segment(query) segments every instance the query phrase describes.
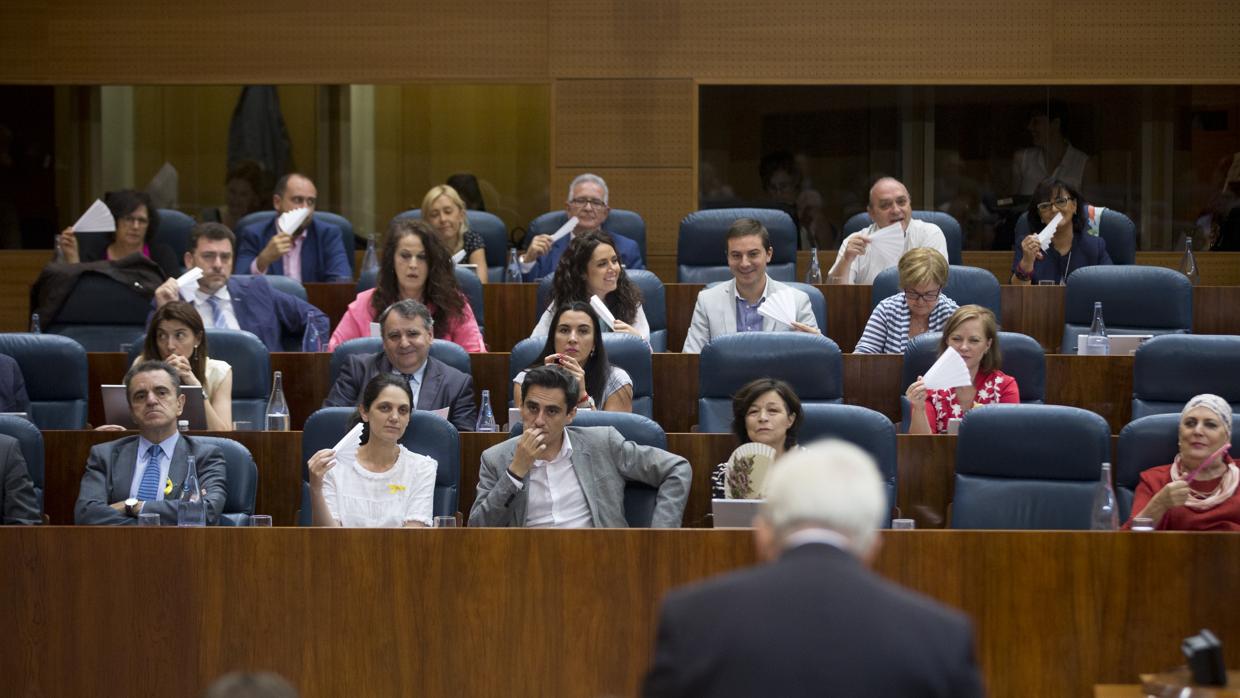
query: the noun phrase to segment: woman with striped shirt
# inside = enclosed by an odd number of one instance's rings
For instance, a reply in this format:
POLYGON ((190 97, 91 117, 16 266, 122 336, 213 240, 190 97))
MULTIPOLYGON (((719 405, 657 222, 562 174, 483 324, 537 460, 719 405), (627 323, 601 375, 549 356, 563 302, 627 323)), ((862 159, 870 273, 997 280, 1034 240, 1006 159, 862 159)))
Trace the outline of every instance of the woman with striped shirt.
POLYGON ((854 352, 872 354, 880 353, 903 354, 910 339, 929 331, 940 331, 957 307, 957 303, 941 292, 948 278, 948 263, 939 252, 930 247, 919 247, 908 251, 900 259, 898 266, 900 292, 880 301, 873 311, 854 352))

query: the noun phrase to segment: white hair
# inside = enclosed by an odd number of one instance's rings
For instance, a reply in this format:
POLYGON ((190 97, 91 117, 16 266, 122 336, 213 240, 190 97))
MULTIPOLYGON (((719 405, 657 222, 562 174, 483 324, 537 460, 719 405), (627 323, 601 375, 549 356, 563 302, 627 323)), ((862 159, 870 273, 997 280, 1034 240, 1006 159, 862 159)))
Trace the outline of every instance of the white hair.
POLYGON ((602 189, 604 205, 609 203, 609 191, 606 183, 600 176, 590 173, 584 173, 574 178, 569 186, 567 202, 572 200, 575 190, 580 184, 587 183, 592 183, 597 185, 602 189))
POLYGON ((799 528, 824 528, 838 533, 846 537, 853 552, 863 557, 871 550, 887 513, 886 490, 874 459, 858 446, 839 440, 833 439, 816 443, 805 449, 791 452, 774 465, 766 480, 766 497, 759 512, 774 528, 780 539, 799 528))

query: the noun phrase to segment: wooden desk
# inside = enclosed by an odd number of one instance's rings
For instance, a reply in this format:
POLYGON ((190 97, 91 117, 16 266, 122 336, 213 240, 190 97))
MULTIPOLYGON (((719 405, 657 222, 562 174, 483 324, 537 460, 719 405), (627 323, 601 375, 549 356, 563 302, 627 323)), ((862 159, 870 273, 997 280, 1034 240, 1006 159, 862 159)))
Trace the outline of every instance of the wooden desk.
MULTIPOLYGON (((667 589, 755 562, 747 531, 606 531, 229 529, 9 527, 0 531, 0 556, 12 562, 0 600, 0 615, 10 627, 10 651, 0 653, 0 673, 12 695, 96 695, 122 685, 126 694, 193 695, 226 670, 269 669, 290 678, 305 696, 634 695, 649 661, 659 600, 667 589), (524 649, 513 658, 513 642, 524 649)), ((1176 534, 909 531, 885 533, 875 566, 880 574, 966 612, 974 622, 979 662, 990 696, 1088 696, 1096 684, 1130 682, 1143 670, 1176 664, 1180 639, 1208 625, 1222 637, 1240 636, 1240 617, 1219 581, 1240 579, 1240 535, 1176 534)), ((1228 664, 1240 663, 1240 644, 1226 643, 1228 664)))

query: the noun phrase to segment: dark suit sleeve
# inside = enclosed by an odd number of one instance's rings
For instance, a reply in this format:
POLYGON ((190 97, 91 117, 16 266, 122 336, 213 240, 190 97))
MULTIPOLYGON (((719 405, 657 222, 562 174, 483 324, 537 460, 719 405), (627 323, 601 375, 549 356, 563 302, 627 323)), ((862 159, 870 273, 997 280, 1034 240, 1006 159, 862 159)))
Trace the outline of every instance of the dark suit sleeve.
POLYGON ((960 624, 961 630, 960 635, 962 639, 958 645, 959 659, 951 668, 950 685, 947 695, 963 698, 982 698, 985 694, 982 679, 976 661, 971 623, 964 619, 960 624))
POLYGON ((474 399, 474 390, 473 379, 471 375, 465 374, 464 379, 459 385, 459 390, 451 399, 449 414, 449 421, 460 431, 473 431, 477 425, 477 410, 474 399))
POLYGON ((170 277, 177 277, 181 274, 182 268, 182 260, 177 259, 176 255, 172 248, 165 244, 151 245, 151 259, 160 267, 164 274, 170 277))
POLYGON ((349 282, 353 280, 351 268, 346 257, 348 247, 351 240, 345 240, 343 231, 335 226, 325 227, 319 231, 327 233, 321 237, 320 244, 324 245, 323 254, 325 265, 323 272, 324 280, 335 282, 349 282))
POLYGON ((4 525, 17 524, 40 524, 42 520, 33 483, 29 475, 26 463, 16 439, 6 438, 0 440, 0 468, 3 472, 3 519, 4 525))
POLYGON ((640 249, 635 242, 628 238, 625 238, 628 242, 620 247, 624 248, 620 253, 624 266, 628 269, 635 269, 640 270, 645 269, 643 260, 641 256, 640 249))
POLYGON ((116 454, 116 441, 92 446, 80 485, 79 494, 75 507, 75 523, 82 525, 132 525, 136 523, 136 519, 110 507, 108 475, 111 460, 116 454))
POLYGON ((644 698, 661 698, 687 695, 680 679, 685 664, 680 657, 680 652, 674 618, 674 610, 670 601, 665 601, 661 609, 652 661, 644 682, 642 693, 644 698))
MULTIPOLYGON (((217 523, 227 498, 226 471, 225 463, 221 452, 217 447, 200 442, 189 442, 199 480, 199 486, 205 491, 204 500, 206 504, 206 523, 211 526, 217 523)), ((176 525, 178 516, 177 511, 177 501, 180 495, 179 488, 160 501, 151 501, 143 503, 141 513, 157 513, 160 517, 161 525, 176 525)))
POLYGON ((0 395, 0 411, 21 412, 30 413, 30 403, 24 383, 24 379, 19 366, 15 359, 7 356, 0 356, 4 369, 10 374, 7 382, 11 389, 11 393, 6 395, 0 395))
POLYGON ((330 324, 327 317, 322 311, 305 301, 273 288, 271 290, 272 305, 278 324, 283 335, 304 335, 308 323, 315 325, 325 347, 330 337, 330 324))
POLYGON ((359 356, 350 356, 343 366, 327 397, 323 403, 323 407, 333 407, 337 406, 352 407, 356 405, 364 385, 363 384, 367 372, 364 360, 359 356))
POLYGON ((236 274, 250 274, 250 267, 265 245, 265 241, 261 239, 261 227, 251 225, 237 231, 237 257, 234 268, 236 274))

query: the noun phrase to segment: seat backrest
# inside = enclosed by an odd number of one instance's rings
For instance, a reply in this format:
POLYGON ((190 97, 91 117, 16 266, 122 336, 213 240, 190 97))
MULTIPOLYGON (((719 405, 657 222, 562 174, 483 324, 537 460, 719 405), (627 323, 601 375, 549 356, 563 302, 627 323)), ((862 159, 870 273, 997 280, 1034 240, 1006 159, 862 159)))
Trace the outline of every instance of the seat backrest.
MULTIPOLYGON (((1045 395, 1046 372, 1044 351, 1037 341, 1027 335, 1013 332, 998 332, 998 340, 1002 353, 1002 363, 1000 370, 1014 378, 1018 386, 1021 403, 1036 404, 1043 402, 1045 395)), ((907 433, 910 417, 910 405, 903 393, 918 377, 925 374, 938 358, 938 347, 942 332, 932 332, 922 334, 910 341, 905 353, 901 371, 901 394, 902 414, 901 433, 907 433)))
MULTIPOLYGON (((409 423, 401 442, 409 451, 435 459, 438 467, 433 499, 433 516, 448 516, 456 513, 458 503, 460 476, 460 436, 451 423, 431 412, 416 411, 411 414, 409 423)), ((356 409, 349 407, 326 407, 313 412, 305 423, 302 440, 302 481, 308 483, 308 472, 305 464, 311 455, 319 450, 332 447, 350 430, 356 409)), ((301 523, 306 526, 311 521, 309 501, 304 497, 309 488, 303 487, 303 500, 301 506, 301 523)))
MULTIPOLYGON (((621 209, 611 209, 602 227, 603 231, 620 235, 633 241, 638 246, 643 262, 648 262, 646 224, 640 215, 633 211, 621 209)), ((526 235, 522 243, 522 249, 526 248, 535 235, 553 233, 567 222, 568 216, 564 209, 541 214, 529 223, 526 235)))
POLYGON ((1068 277, 1065 296, 1065 326, 1061 352, 1076 354, 1077 336, 1087 332, 1092 321, 1094 302, 1101 301, 1104 320, 1108 333, 1125 334, 1166 334, 1190 332, 1192 324, 1192 286, 1184 274, 1167 268, 1141 265, 1098 265, 1078 269, 1068 277))
POLYGON ((771 278, 781 281, 796 281, 795 267, 798 233, 795 222, 786 212, 773 209, 743 208, 699 210, 686 216, 680 223, 678 238, 678 283, 707 283, 711 281, 725 281, 732 278, 727 262, 726 232, 735 221, 742 218, 755 218, 768 230, 773 251, 772 259, 767 266, 767 273, 771 278))
MULTIPOLYGON (((332 353, 330 361, 330 380, 333 385, 349 357, 356 354, 373 355, 383 350, 382 339, 373 337, 362 337, 349 340, 338 346, 332 353)), ((437 339, 432 342, 429 352, 429 356, 467 374, 471 374, 471 365, 469 354, 460 346, 450 341, 437 339)))
POLYGON ((1134 357, 1132 415, 1136 419, 1152 414, 1179 413, 1187 401, 1199 393, 1214 393, 1230 403, 1234 411, 1240 412, 1240 336, 1172 334, 1153 337, 1138 348, 1134 357))
POLYGON ((44 512, 45 470, 45 455, 43 438, 39 428, 29 420, 10 415, 0 415, 0 434, 12 437, 16 439, 23 458, 26 462, 27 470, 33 484, 37 504, 40 512, 44 512))
POLYGON ((79 276, 75 285, 51 323, 43 325, 46 332, 71 338, 79 343, 88 352, 114 352, 119 350, 120 345, 131 342, 134 337, 144 332, 150 305, 150 298, 105 275, 86 271, 79 276))
POLYGON ((153 243, 167 245, 175 253, 178 264, 182 262, 185 253, 188 249, 190 235, 196 220, 183 212, 173 209, 162 208, 158 210, 159 225, 154 237, 153 243))
POLYGON ((250 452, 244 445, 231 439, 219 437, 200 436, 193 439, 214 445, 221 450, 226 464, 227 497, 219 521, 219 525, 232 526, 248 526, 250 516, 254 514, 258 477, 257 466, 250 452))
MULTIPOLYGON (((350 221, 341 215, 317 209, 312 216, 318 219, 336 226, 342 229, 341 243, 351 274, 355 271, 354 267, 355 263, 354 259, 356 246, 354 229, 350 221)), ((265 226, 277 215, 273 209, 263 211, 256 211, 245 215, 236 224, 237 231, 253 222, 265 226)))
MULTIPOLYGON (((640 290, 642 297, 642 308, 650 328, 651 335, 650 340, 651 350, 657 352, 666 351, 667 328, 665 291, 662 281, 650 270, 625 270, 626 275, 640 290)), ((540 317, 550 302, 554 275, 548 275, 539 280, 536 295, 536 316, 540 317)))
POLYGON ((273 289, 295 297, 304 301, 308 301, 307 291, 301 282, 294 278, 282 275, 267 275, 265 277, 272 288, 273 289))
MULTIPOLYGON (((970 266, 951 265, 949 269, 948 280, 941 292, 959 305, 976 304, 990 309, 997 318, 1002 318, 1000 285, 994 274, 988 270, 970 266)), ((891 267, 879 273, 873 283, 871 294, 871 310, 884 299, 900 292, 898 267, 891 267)))
MULTIPOLYGON (((484 332, 484 308, 482 282, 473 271, 467 268, 455 267, 454 274, 461 291, 466 297, 474 316, 480 331, 484 332)), ((360 292, 374 288, 377 281, 377 270, 366 270, 360 274, 355 289, 360 292)))
POLYGON ((797 433, 798 443, 809 444, 819 439, 836 438, 849 442, 863 449, 873 457, 881 473, 885 485, 888 502, 888 524, 891 518, 890 513, 897 504, 897 444, 895 427, 887 417, 873 410, 855 405, 811 403, 802 405, 802 423, 797 433))
MULTIPOLYGON (((509 233, 505 224, 498 216, 484 211, 466 210, 466 216, 470 230, 478 233, 484 243, 484 252, 488 269, 488 282, 499 282, 503 280, 504 268, 507 262, 507 253, 510 246, 509 233)), ((411 209, 398 214, 397 218, 406 217, 421 220, 421 209, 411 209)))
POLYGON ((653 391, 652 360, 650 348, 641 338, 627 333, 608 332, 602 336, 609 363, 626 371, 633 382, 632 412, 653 419, 653 391))
MULTIPOLYGON (((952 265, 962 265, 962 248, 963 240, 962 229, 958 221, 954 217, 947 213, 939 211, 913 210, 912 218, 937 225, 943 232, 948 252, 948 262, 952 265)), ((844 223, 843 232, 845 236, 862 230, 873 224, 873 220, 867 212, 863 211, 852 216, 844 223)))
MULTIPOLYGON (((248 421, 256 425, 266 425, 266 407, 271 391, 272 373, 268 349, 257 337, 248 331, 206 328, 210 357, 230 363, 233 377, 232 396, 233 418, 238 421, 248 421)), ((285 381, 299 380, 297 376, 284 376, 285 381)))
POLYGON ((753 379, 768 377, 783 380, 790 384, 802 403, 842 403, 842 356, 838 346, 826 336, 794 332, 749 332, 722 336, 713 340, 703 348, 699 362, 699 432, 730 432, 732 419, 732 395, 753 379))
POLYGON ((72 430, 86 427, 88 409, 88 363, 86 350, 77 342, 70 338, 52 334, 0 333, 0 352, 13 358, 19 366, 30 402, 30 418, 39 429, 50 430, 63 429, 72 430))
MULTIPOLYGON (((1114 470, 1114 486, 1120 510, 1121 523, 1131 516, 1134 497, 1142 473, 1150 468, 1171 464, 1178 454, 1179 409, 1174 414, 1168 413, 1150 415, 1136 419, 1124 426, 1119 433, 1114 470)), ((1236 434, 1240 428, 1240 417, 1233 416, 1231 433, 1236 434)), ((1229 454, 1234 458, 1240 457, 1240 445, 1233 444, 1229 454)))
MULTIPOLYGON (((1106 250, 1114 265, 1135 265, 1136 237, 1136 228, 1134 223, 1126 214, 1110 209, 1104 209, 1099 222, 1099 235, 1104 241, 1106 250)), ((1018 218, 1014 230, 1016 247, 1031 232, 1026 214, 1021 214, 1018 218)))
POLYGON ((546 341, 546 337, 541 335, 522 339, 512 348, 509 361, 508 386, 508 406, 514 407, 513 401, 514 397, 513 382, 517 374, 525 370, 537 360, 546 341))
POLYGON ((1110 461, 1110 438, 1107 422, 1100 416, 1084 409, 1057 405, 992 405, 968 411, 961 425, 956 449, 955 488, 951 515, 953 528, 976 529, 1059 529, 1078 530, 1089 529, 1093 497, 1100 479, 1101 463, 1110 461))

